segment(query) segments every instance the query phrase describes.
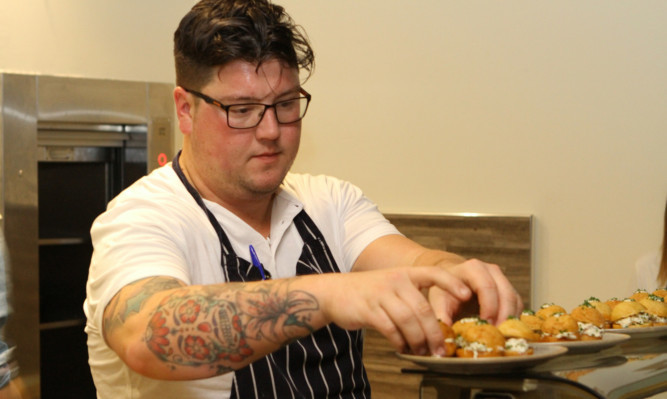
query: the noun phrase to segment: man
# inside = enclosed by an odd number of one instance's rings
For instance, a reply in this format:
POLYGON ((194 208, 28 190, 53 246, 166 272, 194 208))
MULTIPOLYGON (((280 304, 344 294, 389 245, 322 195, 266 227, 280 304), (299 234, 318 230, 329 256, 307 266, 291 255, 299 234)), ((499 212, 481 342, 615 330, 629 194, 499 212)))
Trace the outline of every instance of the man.
POLYGON ((10 300, 11 293, 10 256, 2 228, 0 226, 0 399, 19 399, 28 397, 27 391, 22 379, 18 374, 19 368, 17 362, 13 357, 13 353, 17 348, 14 346, 9 346, 4 334, 4 328, 11 313, 10 300))
POLYGON ((151 173, 114 199, 90 229, 94 246, 85 305, 91 369, 100 398, 139 397, 143 398, 370 397, 370 389, 361 360, 362 328, 371 327, 383 333, 398 350, 421 354, 443 354, 443 339, 437 319, 449 322, 461 305, 476 296, 481 316, 497 323, 521 310, 521 300, 497 266, 422 247, 401 235, 356 187, 333 178, 288 173, 298 151, 301 127, 311 96, 301 86, 299 71, 311 72, 314 57, 308 43, 282 8, 262 0, 203 0, 182 19, 174 37, 177 81, 174 97, 180 129, 184 135, 182 150, 172 163, 151 173), (420 291, 430 288, 428 300, 420 291))

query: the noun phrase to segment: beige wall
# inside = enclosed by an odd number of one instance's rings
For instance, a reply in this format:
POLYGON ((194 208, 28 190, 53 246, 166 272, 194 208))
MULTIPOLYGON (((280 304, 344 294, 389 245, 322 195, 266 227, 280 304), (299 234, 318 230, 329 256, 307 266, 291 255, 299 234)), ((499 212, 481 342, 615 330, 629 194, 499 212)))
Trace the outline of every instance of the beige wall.
MULTIPOLYGON (((621 1, 497 1, 286 0, 282 2, 309 34, 317 54, 317 70, 305 87, 315 96, 304 127, 302 150, 295 170, 331 174, 356 182, 386 212, 530 214, 535 216, 535 303, 554 301, 572 307, 588 296, 624 296, 634 288, 632 264, 639 255, 660 245, 662 213, 667 190, 667 3, 660 1, 625 2, 621 1)), ((58 0, 27 0, 0 3, 0 69, 6 71, 172 82, 171 37, 179 19, 195 1, 171 0, 58 0)))

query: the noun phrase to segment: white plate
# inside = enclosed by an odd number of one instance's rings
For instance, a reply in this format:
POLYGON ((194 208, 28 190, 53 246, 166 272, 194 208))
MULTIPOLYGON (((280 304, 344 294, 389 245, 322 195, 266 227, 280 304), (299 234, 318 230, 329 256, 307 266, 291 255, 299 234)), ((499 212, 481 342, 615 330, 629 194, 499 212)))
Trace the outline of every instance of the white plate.
POLYGON ((607 333, 620 333, 630 335, 633 339, 656 338, 667 336, 667 326, 656 326, 654 327, 641 327, 635 328, 613 329, 605 329, 604 332, 607 333))
POLYGON ((525 370, 551 359, 566 353, 568 349, 562 346, 553 345, 547 346, 535 347, 533 355, 520 356, 516 356, 477 358, 468 358, 421 356, 396 353, 402 359, 411 361, 430 370, 440 372, 459 375, 508 373, 520 370, 525 370))
POLYGON ((621 343, 630 340, 631 336, 626 334, 604 332, 601 340, 580 341, 582 340, 574 341, 542 342, 534 342, 530 344, 535 347, 550 346, 556 345, 568 348, 568 354, 581 353, 594 353, 621 343))

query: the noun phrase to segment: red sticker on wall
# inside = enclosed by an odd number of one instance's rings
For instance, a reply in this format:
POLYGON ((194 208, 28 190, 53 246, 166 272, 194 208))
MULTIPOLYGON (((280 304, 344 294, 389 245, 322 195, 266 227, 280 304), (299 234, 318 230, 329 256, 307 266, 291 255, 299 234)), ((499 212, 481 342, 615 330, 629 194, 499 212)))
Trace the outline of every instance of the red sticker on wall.
POLYGON ((164 166, 168 161, 168 159, 165 153, 159 153, 157 157, 157 161, 159 166, 164 166))

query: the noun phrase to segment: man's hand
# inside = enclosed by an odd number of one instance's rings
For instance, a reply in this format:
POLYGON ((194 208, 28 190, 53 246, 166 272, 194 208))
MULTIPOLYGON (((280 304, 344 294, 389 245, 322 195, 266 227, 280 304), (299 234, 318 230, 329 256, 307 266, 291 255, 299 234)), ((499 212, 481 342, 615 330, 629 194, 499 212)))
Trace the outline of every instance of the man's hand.
MULTIPOLYGON (((389 235, 378 239, 369 245, 358 258, 353 268, 354 272, 381 271, 389 273, 372 281, 359 277, 359 287, 355 281, 349 283, 361 292, 369 291, 364 301, 381 310, 377 316, 369 315, 370 325, 382 333, 400 350, 408 349, 414 353, 424 353, 428 350, 436 355, 442 348, 442 338, 437 319, 449 324, 464 310, 474 305, 480 316, 495 324, 502 322, 510 315, 518 316, 523 307, 521 298, 498 266, 477 260, 467 260, 455 254, 444 251, 428 249, 403 236, 389 235), (420 291, 425 289, 429 290, 428 301, 420 291), (377 297, 373 305, 371 301, 374 290, 377 297), (393 295, 393 299, 383 295, 393 295), (411 272, 405 269, 416 270, 411 272)), ((343 288, 342 296, 351 291, 343 288)), ((339 298, 344 303, 349 298, 339 298)))
POLYGON ((367 327, 374 328, 384 335, 400 351, 409 351, 416 354, 443 353, 443 337, 435 314, 432 307, 420 290, 436 286, 457 303, 465 302, 472 296, 472 292, 463 280, 442 267, 404 267, 355 273, 326 275, 326 280, 319 280, 320 276, 315 277, 321 285, 311 291, 322 298, 322 307, 327 319, 346 329, 355 329, 367 327))
POLYGON ((449 272, 463 281, 470 287, 476 298, 476 304, 458 302, 447 292, 435 287, 429 290, 429 299, 434 309, 436 316, 444 322, 451 325, 454 316, 462 314, 464 306, 471 308, 473 304, 480 317, 494 324, 499 324, 510 316, 518 316, 523 309, 523 304, 519 295, 497 265, 486 263, 474 259, 446 268, 449 272))

